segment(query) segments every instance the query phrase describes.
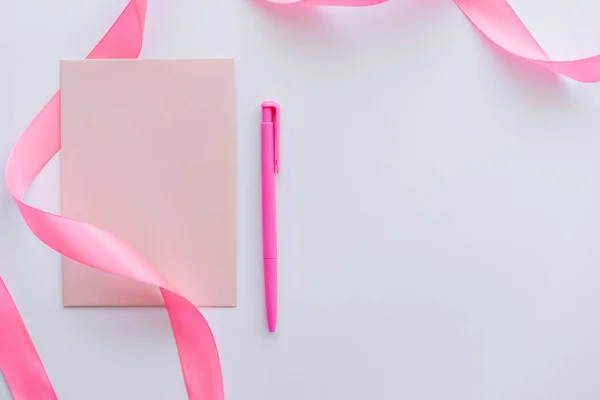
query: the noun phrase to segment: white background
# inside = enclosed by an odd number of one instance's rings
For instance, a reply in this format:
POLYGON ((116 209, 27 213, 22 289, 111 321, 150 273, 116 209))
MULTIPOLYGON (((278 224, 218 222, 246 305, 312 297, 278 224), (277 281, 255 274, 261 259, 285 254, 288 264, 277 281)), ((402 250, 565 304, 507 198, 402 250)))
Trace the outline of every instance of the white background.
MULTIPOLYGON (((244 400, 366 399, 447 400, 585 400, 600 398, 600 88, 563 80, 542 70, 511 59, 483 40, 450 0, 400 0, 368 9, 276 9, 252 0, 150 0, 144 58, 235 57, 237 88, 239 308, 204 311, 216 336, 222 358, 227 399, 244 400), (281 291, 279 332, 267 335, 263 308, 260 209, 259 103, 270 98, 282 105, 282 163, 278 183, 281 291)), ((61 400, 130 399, 185 399, 186 395, 166 312, 161 309, 62 309, 59 256, 31 235, 4 187, 0 191, 0 274, 13 294, 61 400)), ((18 136, 58 86, 58 59, 84 57, 124 7, 127 0, 4 0, 0 2, 0 159, 2 167, 18 136)), ((600 3, 587 0, 514 0, 514 7, 551 55, 561 59, 600 53, 600 3)), ((58 159, 44 171, 29 194, 28 201, 49 211, 59 212, 58 159)), ((0 400, 11 396, 0 383, 0 400)))

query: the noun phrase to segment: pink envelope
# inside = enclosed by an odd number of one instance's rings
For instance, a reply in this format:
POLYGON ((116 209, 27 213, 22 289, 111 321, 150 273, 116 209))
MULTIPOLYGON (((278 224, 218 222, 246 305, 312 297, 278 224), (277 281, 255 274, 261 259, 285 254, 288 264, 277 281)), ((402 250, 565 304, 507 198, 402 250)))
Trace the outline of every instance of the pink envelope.
MULTIPOLYGON (((62 214, 67 217, 90 223, 112 233, 132 246, 197 306, 236 306, 236 223, 235 176, 234 63, 231 59, 198 60, 86 60, 61 62, 61 112, 62 150, 61 154, 62 214)), ((154 306, 163 304, 159 289, 97 271, 64 257, 63 262, 63 302, 65 306, 154 306)))

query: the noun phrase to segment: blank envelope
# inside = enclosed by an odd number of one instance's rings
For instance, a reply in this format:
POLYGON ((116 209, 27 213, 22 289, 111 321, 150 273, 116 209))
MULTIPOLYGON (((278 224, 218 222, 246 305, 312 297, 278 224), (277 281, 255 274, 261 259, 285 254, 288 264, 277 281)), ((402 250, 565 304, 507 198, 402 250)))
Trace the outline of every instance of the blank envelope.
MULTIPOLYGON (((82 60, 61 62, 61 118, 62 140, 61 164, 62 214, 66 217, 90 223, 110 232, 131 245, 197 306, 236 306, 236 242, 234 64, 230 59, 188 60, 82 60)), ((93 269, 63 257, 63 302, 65 306, 151 306, 164 305, 158 289, 93 269)))

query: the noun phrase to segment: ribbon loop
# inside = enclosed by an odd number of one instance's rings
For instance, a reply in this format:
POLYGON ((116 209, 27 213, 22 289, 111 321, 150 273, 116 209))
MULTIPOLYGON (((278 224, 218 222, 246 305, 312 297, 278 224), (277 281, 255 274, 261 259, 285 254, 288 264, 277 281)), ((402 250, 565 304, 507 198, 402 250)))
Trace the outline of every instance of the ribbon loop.
MULTIPOLYGON (((28 226, 37 237, 53 249, 68 257, 102 271, 122 276, 159 287, 170 319, 177 347, 189 400, 224 400, 220 361, 216 345, 210 328, 199 310, 190 302, 154 268, 128 245, 109 233, 94 226, 42 211, 23 202, 25 191, 42 169, 60 149, 60 93, 57 92, 34 119, 15 146, 9 158, 6 171, 7 186, 28 226)), ((56 395, 21 318, 4 284, 0 280, 0 311, 5 325, 0 331, 0 364, 15 400, 56 400, 56 395)), ((131 0, 113 25, 86 58, 137 58, 142 46, 147 0, 131 0)))
MULTIPOLYGON (((129 246, 112 235, 93 226, 39 210, 22 202, 25 191, 42 169, 60 149, 60 95, 58 91, 39 113, 20 138, 9 158, 6 170, 6 181, 8 188, 27 224, 36 236, 46 244, 62 254, 100 270, 158 286, 165 302, 173 330, 189 399, 194 400, 224 400, 220 361, 213 335, 205 319, 195 306, 186 299, 156 270, 129 246)), ((513 10, 506 0, 452 0, 479 31, 502 49, 515 56, 544 67, 553 72, 581 82, 600 82, 600 56, 566 61, 553 61, 545 52, 513 10)), ((2 321, 0 332, 0 366, 15 400, 56 400, 57 397, 19 313, 3 281, 0 278, 0 317, 2 321)), ((116 21, 89 54, 87 58, 138 58, 142 46, 147 6, 147 0, 131 0, 116 21)), ((388 0, 265 0, 275 3, 285 4, 303 2, 313 5, 346 6, 370 6, 382 3, 388 0)))
MULTIPOLYGON (((512 55, 543 67, 553 72, 577 81, 589 83, 600 81, 600 55, 586 58, 564 61, 554 61, 548 56, 506 0, 452 0, 468 19, 481 33, 502 49, 512 55)), ((360 7, 371 6, 386 2, 389 0, 265 0, 274 3, 281 4, 304 3, 308 5, 331 6, 360 7)))

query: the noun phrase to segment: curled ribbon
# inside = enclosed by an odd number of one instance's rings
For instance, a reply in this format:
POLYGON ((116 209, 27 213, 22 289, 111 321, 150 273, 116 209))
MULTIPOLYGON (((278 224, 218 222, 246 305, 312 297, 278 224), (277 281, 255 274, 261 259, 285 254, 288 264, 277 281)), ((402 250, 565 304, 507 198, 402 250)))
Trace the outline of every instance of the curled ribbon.
MULTIPOLYGON (((198 309, 184 297, 154 268, 130 247, 115 236, 92 225, 72 220, 34 208, 23 202, 25 191, 42 169, 61 148, 60 127, 60 95, 58 91, 39 113, 23 134, 15 146, 9 158, 6 170, 7 186, 28 226, 37 237, 53 249, 66 256, 96 269, 159 287, 170 319, 178 351, 188 396, 192 400, 224 400, 221 367, 217 349, 210 327, 198 309)), ((57 397, 15 305, 3 282, 0 279, 0 313, 3 325, 0 331, 0 366, 15 400, 55 400, 57 397)), ((131 0, 112 26, 86 58, 137 58, 142 47, 147 0, 131 0)))
MULTIPOLYGON (((577 81, 590 83, 600 81, 600 55, 591 57, 567 61, 554 61, 548 56, 506 0, 453 0, 463 13, 478 30, 500 48, 517 57, 541 66, 553 72, 577 81)), ((274 3, 282 4, 303 3, 322 6, 343 6, 358 7, 371 6, 383 3, 389 0, 265 0, 274 3)))
MULTIPOLYGON (((223 400, 223 385, 219 356, 210 327, 195 306, 186 299, 152 266, 125 243, 107 232, 90 225, 72 220, 34 208, 23 202, 25 191, 46 164, 60 149, 60 95, 58 91, 40 112, 26 130, 11 153, 6 170, 7 186, 27 224, 36 236, 53 249, 73 259, 97 269, 160 287, 173 329, 189 400, 223 400)), ((545 52, 513 10, 506 0, 452 0, 482 34, 508 53, 580 82, 600 82, 600 56, 566 61, 553 61, 545 52)), ((56 400, 57 397, 19 313, 3 281, 0 279, 0 367, 15 400, 56 400)), ((107 33, 90 53, 87 58, 135 58, 139 55, 143 39, 147 0, 131 0, 107 33)), ((265 0, 275 3, 285 4, 305 2, 312 5, 331 6, 370 6, 382 3, 388 0, 265 0)))

